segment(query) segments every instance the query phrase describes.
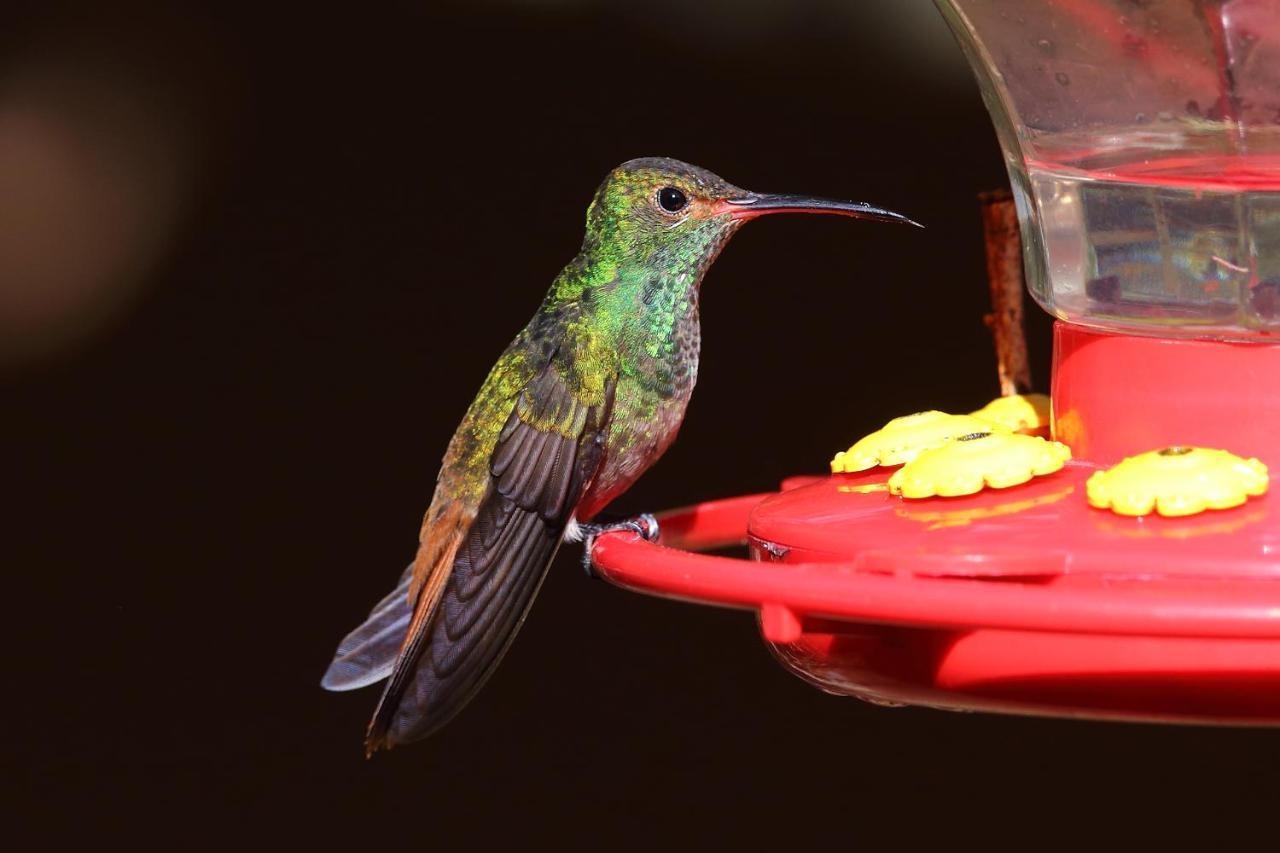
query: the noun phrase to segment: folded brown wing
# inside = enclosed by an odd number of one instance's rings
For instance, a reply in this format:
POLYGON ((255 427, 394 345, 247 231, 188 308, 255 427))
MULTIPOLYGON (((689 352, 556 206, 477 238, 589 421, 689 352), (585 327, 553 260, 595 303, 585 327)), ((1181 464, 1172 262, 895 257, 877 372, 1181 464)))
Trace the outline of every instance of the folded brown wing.
POLYGON ((569 518, 603 458, 604 434, 612 405, 613 386, 610 382, 600 403, 589 405, 570 392, 553 362, 529 383, 518 399, 492 453, 488 488, 471 522, 457 532, 456 551, 448 562, 438 562, 421 584, 409 633, 370 727, 366 746, 370 750, 423 738, 443 725, 475 694, 496 667, 519 628, 555 554, 569 518))

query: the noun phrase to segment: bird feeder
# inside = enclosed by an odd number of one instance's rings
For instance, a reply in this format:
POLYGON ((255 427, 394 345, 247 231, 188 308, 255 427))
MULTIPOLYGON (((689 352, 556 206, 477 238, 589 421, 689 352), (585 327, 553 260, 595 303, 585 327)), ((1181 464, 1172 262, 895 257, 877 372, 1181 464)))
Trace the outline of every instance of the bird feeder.
POLYGON ((1228 724, 1280 724, 1280 508, 1267 491, 1267 463, 1280 465, 1280 6, 1270 0, 1188 0, 1179 4, 1086 0, 941 0, 938 4, 977 76, 1009 169, 1029 292, 1055 318, 1051 402, 1045 425, 988 419, 989 429, 926 412, 893 422, 837 456, 831 476, 791 479, 777 493, 726 499, 664 514, 659 543, 618 531, 597 539, 591 557, 604 578, 633 591, 759 612, 762 633, 783 665, 820 689, 885 704, 1059 716, 1228 724), (751 561, 696 553, 736 542, 748 544, 751 561))

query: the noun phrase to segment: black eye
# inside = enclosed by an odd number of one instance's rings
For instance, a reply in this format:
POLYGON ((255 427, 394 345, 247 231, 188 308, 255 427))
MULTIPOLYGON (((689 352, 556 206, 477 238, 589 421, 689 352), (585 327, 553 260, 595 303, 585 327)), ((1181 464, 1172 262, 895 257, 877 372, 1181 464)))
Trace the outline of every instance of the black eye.
POLYGON ((687 205, 688 200, 685 194, 679 188, 668 186, 660 189, 657 195, 658 203, 663 210, 673 213, 680 211, 687 205))

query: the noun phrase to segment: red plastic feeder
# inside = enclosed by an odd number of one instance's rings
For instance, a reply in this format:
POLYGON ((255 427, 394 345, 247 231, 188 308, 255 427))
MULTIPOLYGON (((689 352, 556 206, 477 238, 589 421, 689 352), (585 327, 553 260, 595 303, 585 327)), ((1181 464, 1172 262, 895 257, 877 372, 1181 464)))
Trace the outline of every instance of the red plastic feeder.
POLYGON ((1064 469, 1020 485, 961 497, 909 499, 888 492, 889 469, 788 481, 781 492, 713 502, 661 515, 661 545, 622 532, 600 536, 591 555, 602 576, 628 589, 706 604, 757 610, 765 639, 785 666, 822 690, 878 702, 954 709, 1167 722, 1280 725, 1280 512, 1269 495, 1187 517, 1127 517, 1088 505, 1084 484, 1091 474, 1135 454, 1171 445, 1222 448, 1273 464, 1280 460, 1280 202, 1280 129, 1268 120, 1280 97, 1280 16, 1246 0, 1207 0, 1161 11, 1159 27, 1137 6, 1115 21, 1104 2, 1023 3, 1016 17, 977 0, 938 3, 973 64, 1010 165, 1032 295, 1056 316, 1051 430, 1075 455, 1064 469), (735 543, 749 544, 751 561, 693 553, 735 543))

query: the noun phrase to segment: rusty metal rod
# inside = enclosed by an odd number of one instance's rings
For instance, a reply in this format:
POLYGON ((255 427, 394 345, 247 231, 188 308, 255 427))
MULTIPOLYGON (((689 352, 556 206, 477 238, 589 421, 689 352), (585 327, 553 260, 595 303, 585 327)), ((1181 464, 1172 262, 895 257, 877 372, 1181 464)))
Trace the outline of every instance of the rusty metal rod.
POLYGON ((983 318, 994 337, 1001 396, 1030 392, 1031 378, 1024 326, 1024 278, 1020 237, 1016 208, 1009 190, 999 190, 978 195, 981 208, 992 311, 983 318))

